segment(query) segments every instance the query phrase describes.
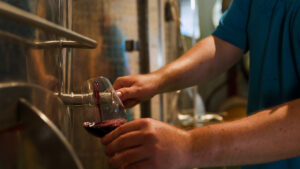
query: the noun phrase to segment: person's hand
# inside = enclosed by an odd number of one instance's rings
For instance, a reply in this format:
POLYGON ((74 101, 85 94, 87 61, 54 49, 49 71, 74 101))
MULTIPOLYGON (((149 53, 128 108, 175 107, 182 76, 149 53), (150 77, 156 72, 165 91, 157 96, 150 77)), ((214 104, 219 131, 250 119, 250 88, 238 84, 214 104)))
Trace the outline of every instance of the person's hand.
POLYGON ((117 78, 112 87, 116 90, 117 94, 123 102, 125 107, 132 107, 137 104, 148 99, 149 99, 158 93, 160 80, 157 74, 147 74, 145 75, 140 75, 126 76, 117 78))
POLYGON ((191 135, 187 131, 177 128, 162 122, 150 119, 141 119, 139 120, 131 121, 119 127, 104 137, 103 136, 102 143, 107 146, 105 152, 109 158, 109 164, 111 168, 122 169, 177 169, 184 168, 188 163, 189 158, 191 135))

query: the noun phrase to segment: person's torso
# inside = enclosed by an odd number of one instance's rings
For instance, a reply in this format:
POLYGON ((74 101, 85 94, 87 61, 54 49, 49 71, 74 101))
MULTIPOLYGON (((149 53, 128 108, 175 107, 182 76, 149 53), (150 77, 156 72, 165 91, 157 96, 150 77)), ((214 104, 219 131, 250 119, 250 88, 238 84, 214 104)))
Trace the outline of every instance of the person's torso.
POLYGON ((250 69, 248 113, 253 113, 262 109, 274 106, 300 97, 300 90, 298 89, 300 85, 300 39, 299 35, 300 29, 300 0, 252 0, 250 4, 248 23, 247 27, 248 39, 248 45, 250 52, 250 69))
MULTIPOLYGON (((250 73, 249 86, 248 109, 248 114, 254 113, 260 110, 274 106, 300 97, 300 32, 300 0, 251 0, 250 5, 247 29, 248 39, 248 46, 250 53, 250 73)), ((254 165, 244 166, 243 169, 300 169, 300 157, 288 159, 269 163, 254 165)))

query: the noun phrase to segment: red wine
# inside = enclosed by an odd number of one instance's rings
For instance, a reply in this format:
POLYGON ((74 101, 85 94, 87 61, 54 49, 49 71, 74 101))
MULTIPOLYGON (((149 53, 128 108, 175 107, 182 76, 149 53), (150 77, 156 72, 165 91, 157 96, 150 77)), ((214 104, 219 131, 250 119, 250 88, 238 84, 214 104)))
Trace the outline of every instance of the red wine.
POLYGON ((103 121, 101 107, 101 100, 98 87, 97 88, 97 84, 94 83, 94 87, 93 85, 94 89, 94 96, 96 99, 97 103, 96 103, 99 113, 100 122, 102 122, 103 121))
POLYGON ((126 122, 126 119, 125 119, 119 118, 121 119, 116 119, 100 122, 85 122, 84 121, 83 126, 89 133, 94 135, 98 137, 102 137, 104 136, 113 130, 120 126, 126 122))

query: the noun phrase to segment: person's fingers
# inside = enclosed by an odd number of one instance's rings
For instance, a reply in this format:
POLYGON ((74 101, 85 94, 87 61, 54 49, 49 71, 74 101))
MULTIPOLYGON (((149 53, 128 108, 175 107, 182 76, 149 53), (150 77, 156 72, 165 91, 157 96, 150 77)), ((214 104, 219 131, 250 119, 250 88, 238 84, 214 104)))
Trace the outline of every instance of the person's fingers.
POLYGON ((148 152, 148 151, 147 147, 143 146, 140 146, 133 148, 118 154, 109 159, 109 166, 112 168, 126 168, 126 166, 129 166, 140 161, 143 161, 150 157, 150 154, 146 152, 148 152))
POLYGON ((130 108, 134 106, 140 102, 140 101, 133 99, 128 99, 130 100, 125 100, 123 103, 126 108, 130 108))
POLYGON ((120 91, 116 91, 116 95, 120 98, 121 98, 122 94, 120 91))
POLYGON ((104 145, 107 145, 117 138, 121 135, 125 134, 125 133, 137 130, 141 128, 141 124, 140 126, 136 121, 133 121, 126 123, 117 128, 103 137, 101 140, 104 145))
POLYGON ((141 145, 141 142, 142 138, 139 131, 135 131, 128 133, 121 136, 116 139, 106 146, 105 151, 106 155, 109 156, 113 156, 113 155, 126 149, 129 148, 141 145))
POLYGON ((157 141, 157 140, 154 136, 153 138, 153 134, 149 132, 147 133, 146 133, 139 131, 134 131, 123 135, 119 137, 115 140, 108 144, 105 151, 108 156, 113 156, 113 155, 126 150, 127 149, 145 144, 151 144, 157 141))
POLYGON ((132 163, 124 167, 124 169, 152 169, 156 168, 154 162, 148 159, 143 159, 145 160, 141 160, 134 163, 132 163))
POLYGON ((114 82, 113 84, 113 88, 116 90, 117 90, 123 87, 124 85, 122 82, 121 78, 117 78, 114 82))
POLYGON ((137 97, 138 93, 135 87, 125 87, 120 89, 119 89, 115 92, 120 92, 119 94, 119 98, 123 101, 127 100, 128 99, 132 99, 137 97))
POLYGON ((126 75, 125 77, 121 77, 117 78, 113 84, 113 88, 116 90, 121 89, 119 88, 129 87, 133 84, 133 80, 130 80, 130 77, 129 79, 126 75))

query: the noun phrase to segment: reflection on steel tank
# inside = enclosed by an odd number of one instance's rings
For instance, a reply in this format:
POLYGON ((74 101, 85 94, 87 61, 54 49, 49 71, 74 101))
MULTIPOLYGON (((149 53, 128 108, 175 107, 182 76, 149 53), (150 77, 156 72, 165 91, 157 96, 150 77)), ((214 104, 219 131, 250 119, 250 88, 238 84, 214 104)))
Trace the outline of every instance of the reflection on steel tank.
MULTIPOLYGON (((1 58, 0 67, 0 82, 17 81, 28 82, 38 84, 53 91, 57 89, 58 81, 58 58, 60 54, 60 50, 54 48, 42 50, 40 49, 34 49, 27 44, 15 41, 10 38, 1 36, 0 41, 0 60, 1 58)), ((2 0, 5 2, 18 8, 37 15, 57 24, 62 24, 60 17, 64 8, 59 8, 59 4, 57 1, 37 0, 2 0)), ((27 40, 34 41, 40 41, 55 40, 59 38, 51 33, 46 33, 34 27, 0 17, 0 31, 3 32, 19 36, 27 40)))
MULTIPOLYGON (((129 74, 129 64, 127 56, 125 52, 125 39, 126 35, 124 32, 124 21, 129 17, 121 15, 123 10, 129 10, 124 8, 124 4, 132 4, 129 8, 136 10, 134 7, 135 1, 132 2, 116 0, 111 1, 99 0, 92 0, 88 2, 81 0, 73 0, 73 30, 83 33, 98 41, 98 47, 94 50, 74 50, 74 54, 73 79, 75 84, 79 84, 87 79, 101 75, 109 78, 109 80, 113 82, 117 77, 129 74)), ((76 85, 73 89, 77 90, 76 85)))
MULTIPOLYGON (((5 19, 0 15, 0 83, 16 81, 38 84, 38 85, 51 90, 50 94, 63 94, 67 95, 73 92, 77 94, 81 93, 81 88, 84 82, 92 77, 101 76, 108 77, 112 82, 119 76, 127 75, 132 69, 132 65, 137 68, 138 52, 133 52, 127 55, 125 52, 125 37, 135 40, 138 40, 137 17, 137 0, 73 0, 4 0, 12 5, 46 19, 51 22, 68 28, 72 27, 74 31, 96 40, 99 44, 96 49, 78 49, 62 48, 61 40, 65 40, 64 36, 58 36, 49 32, 45 32, 33 26, 27 26, 24 24, 20 24, 9 19, 5 19), (56 46, 43 49, 32 48, 31 43, 37 42, 48 42, 54 40, 60 44, 56 46), (17 41, 7 37, 8 33, 20 36, 23 41, 17 41), (131 58, 136 65, 129 63, 127 56, 129 55, 137 56, 131 58), (28 41, 32 42, 30 43, 23 43, 28 41), (7 33, 2 35, 1 32, 7 33)), ((45 115, 50 118, 56 115, 62 116, 63 121, 67 121, 62 125, 65 136, 71 144, 83 165, 84 168, 95 169, 102 169, 109 168, 102 144, 99 139, 87 133, 82 126, 83 120, 86 115, 94 111, 80 106, 62 105, 63 113, 47 110, 50 113, 45 115)), ((58 105, 49 102, 38 95, 37 100, 46 105, 57 107, 58 105)))
MULTIPOLYGON (((26 56, 29 52, 29 48, 27 46, 9 41, 9 39, 4 38, 0 38, 0 54, 1 52, 0 59, 1 59, 0 66, 0 81, 6 81, 10 80, 25 81, 27 80, 26 75, 26 56)), ((0 29, 7 32, 28 38, 33 39, 34 35, 34 30, 28 26, 24 26, 21 24, 2 18, 0 18, 0 29)), ((21 1, 17 3, 15 2, 10 4, 14 5, 18 5, 16 6, 27 11, 30 11, 29 5, 28 1, 21 1)))
POLYGON ((77 167, 82 169, 82 166, 67 139, 71 138, 70 128, 73 124, 71 120, 71 115, 58 97, 52 92, 44 88, 52 89, 55 93, 58 89, 58 83, 60 80, 62 49, 55 47, 48 47, 44 49, 37 49, 34 46, 35 42, 45 42, 59 40, 59 37, 51 33, 42 31, 36 27, 40 23, 44 23, 44 29, 50 29, 53 24, 52 30, 56 28, 63 32, 64 28, 58 25, 64 25, 65 21, 63 18, 66 8, 64 0, 2 0, 0 5, 1 9, 0 20, 0 88, 1 92, 0 103, 0 117, 1 139, 0 168, 8 169, 13 168, 77 168, 70 163, 73 163, 72 159, 76 156, 77 167), (67 150, 72 150, 72 154, 65 154, 67 150), (15 128, 16 124, 25 127, 15 128), (44 19, 52 22, 48 25, 44 19), (23 25, 22 21, 28 23, 23 25), (11 128, 17 130, 12 132, 11 128), (23 99, 22 103, 19 101, 23 99), (30 84, 34 83, 39 85, 30 84))

